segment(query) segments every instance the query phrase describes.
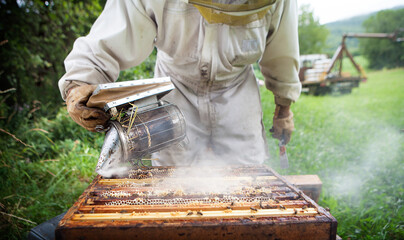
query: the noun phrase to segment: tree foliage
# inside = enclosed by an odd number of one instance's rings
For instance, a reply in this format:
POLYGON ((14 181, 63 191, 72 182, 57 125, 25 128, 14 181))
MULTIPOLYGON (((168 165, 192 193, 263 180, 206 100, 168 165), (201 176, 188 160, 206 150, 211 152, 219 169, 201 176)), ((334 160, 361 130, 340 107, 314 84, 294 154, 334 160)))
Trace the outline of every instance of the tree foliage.
MULTIPOLYGON (((363 55, 369 59, 369 68, 375 69, 400 67, 404 66, 404 42, 395 42, 390 39, 361 39, 360 46, 363 55)), ((381 11, 364 21, 363 25, 367 32, 376 33, 393 33, 398 29, 404 27, 404 8, 396 10, 387 10, 381 11)))
POLYGON ((58 105, 62 103, 58 89, 57 82, 64 72, 63 62, 70 50, 74 41, 78 36, 86 34, 102 9, 102 3, 98 0, 93 1, 77 0, 51 0, 47 1, 41 0, 21 0, 11 1, 1 0, 0 5, 0 53, 1 58, 0 67, 1 91, 12 89, 8 93, 8 99, 4 102, 5 94, 0 95, 0 103, 4 106, 13 106, 9 109, 33 108, 41 105, 50 109, 52 105, 58 105))
POLYGON ((300 54, 312 54, 323 53, 326 46, 326 40, 329 33, 328 29, 323 25, 320 24, 318 19, 315 18, 311 9, 309 5, 302 5, 299 10, 299 21, 298 25, 299 33, 299 40, 300 54))
MULTIPOLYGON (((350 33, 361 33, 365 31, 362 25, 365 20, 375 13, 370 13, 372 14, 361 15, 350 18, 337 21, 325 24, 330 33, 327 38, 326 44, 327 48, 325 49, 328 54, 332 56, 335 52, 341 43, 343 34, 350 33)), ((349 38, 345 40, 346 46, 351 54, 355 56, 360 55, 359 46, 359 39, 355 38, 349 38)))

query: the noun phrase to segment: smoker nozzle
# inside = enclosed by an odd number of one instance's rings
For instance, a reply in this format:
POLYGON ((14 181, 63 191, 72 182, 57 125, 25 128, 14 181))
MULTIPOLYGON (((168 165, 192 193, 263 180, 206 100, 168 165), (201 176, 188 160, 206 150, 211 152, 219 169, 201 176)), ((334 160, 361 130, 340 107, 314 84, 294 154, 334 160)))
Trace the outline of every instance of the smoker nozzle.
POLYGON ((126 154, 124 153, 117 128, 111 127, 109 131, 106 133, 104 141, 96 169, 96 172, 101 175, 105 175, 105 172, 112 168, 116 167, 116 165, 120 163, 124 159, 126 154))

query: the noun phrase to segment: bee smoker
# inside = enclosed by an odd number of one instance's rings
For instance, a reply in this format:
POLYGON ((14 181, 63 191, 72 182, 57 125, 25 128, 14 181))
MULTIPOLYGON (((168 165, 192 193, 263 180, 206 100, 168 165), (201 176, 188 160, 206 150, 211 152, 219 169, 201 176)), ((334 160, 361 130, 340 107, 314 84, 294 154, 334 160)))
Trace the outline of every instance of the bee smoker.
POLYGON ((111 119, 109 129, 106 134, 96 169, 96 172, 103 176, 115 174, 129 168, 128 163, 138 166, 143 165, 142 157, 165 148, 173 144, 178 143, 185 138, 185 122, 184 117, 179 108, 175 105, 165 101, 157 100, 157 95, 166 93, 174 88, 169 78, 159 78, 161 79, 138 80, 127 82, 104 84, 101 85, 94 91, 93 96, 102 95, 112 95, 109 93, 125 92, 124 88, 130 89, 131 95, 105 104, 104 110, 111 115, 111 119))

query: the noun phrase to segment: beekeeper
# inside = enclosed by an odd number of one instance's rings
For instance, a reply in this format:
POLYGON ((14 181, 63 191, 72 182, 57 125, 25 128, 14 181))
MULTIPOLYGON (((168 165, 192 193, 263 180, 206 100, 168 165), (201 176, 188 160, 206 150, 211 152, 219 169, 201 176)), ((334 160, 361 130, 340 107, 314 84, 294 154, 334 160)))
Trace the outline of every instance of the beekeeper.
POLYGON ((76 40, 72 51, 65 60, 66 73, 59 82, 60 91, 67 104, 69 114, 78 124, 94 132, 97 125, 105 125, 108 119, 102 109, 86 107, 86 102, 97 84, 113 82, 117 79, 120 71, 141 64, 157 47, 157 56, 154 77, 170 77, 176 88, 163 98, 178 106, 184 114, 187 125, 187 141, 183 144, 172 146, 160 152, 160 160, 154 165, 196 165, 212 159, 217 163, 246 164, 262 164, 268 157, 268 153, 263 123, 259 90, 252 64, 258 61, 268 89, 274 93, 276 106, 272 131, 273 137, 289 142, 294 125, 290 105, 300 96, 301 86, 298 77, 298 56, 297 9, 295 0, 130 0, 126 1, 107 1, 105 8, 92 27, 89 34, 76 40))

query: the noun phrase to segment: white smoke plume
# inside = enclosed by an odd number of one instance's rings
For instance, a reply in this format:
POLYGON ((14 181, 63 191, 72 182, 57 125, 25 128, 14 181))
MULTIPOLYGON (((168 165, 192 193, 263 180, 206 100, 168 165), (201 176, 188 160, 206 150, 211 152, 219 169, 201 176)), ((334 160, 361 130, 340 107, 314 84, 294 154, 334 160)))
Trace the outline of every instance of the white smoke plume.
POLYGON ((348 163, 344 170, 339 172, 336 172, 334 176, 331 176, 332 181, 332 185, 330 189, 330 194, 333 196, 352 196, 355 198, 362 198, 367 196, 360 196, 359 192, 366 182, 375 177, 380 169, 391 167, 389 164, 401 156, 398 156, 401 142, 401 137, 399 132, 397 129, 385 128, 369 131, 373 133, 362 140, 368 142, 365 147, 360 150, 361 154, 357 159, 353 159, 352 162, 348 163))

